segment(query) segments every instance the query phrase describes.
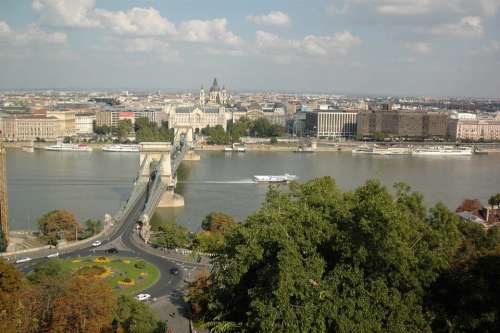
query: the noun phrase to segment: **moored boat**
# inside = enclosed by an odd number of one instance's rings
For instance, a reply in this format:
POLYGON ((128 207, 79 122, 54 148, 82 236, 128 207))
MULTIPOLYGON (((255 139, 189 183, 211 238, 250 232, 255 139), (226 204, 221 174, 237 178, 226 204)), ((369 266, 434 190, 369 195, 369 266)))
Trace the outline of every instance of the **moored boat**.
POLYGON ((363 146, 357 148, 353 150, 352 151, 353 154, 360 154, 383 155, 407 155, 411 154, 411 150, 409 148, 401 147, 379 147, 375 146, 373 147, 363 146))
POLYGON ((84 144, 73 144, 59 143, 55 145, 48 146, 44 149, 51 151, 62 151, 81 152, 88 152, 92 151, 92 148, 84 144))
POLYGON ((441 146, 433 146, 435 147, 421 148, 417 148, 412 151, 412 155, 421 156, 468 156, 473 154, 473 149, 468 147, 463 147, 441 146))
POLYGON ((116 144, 112 145, 108 145, 103 147, 102 150, 104 152, 139 152, 139 145, 127 144, 116 144))

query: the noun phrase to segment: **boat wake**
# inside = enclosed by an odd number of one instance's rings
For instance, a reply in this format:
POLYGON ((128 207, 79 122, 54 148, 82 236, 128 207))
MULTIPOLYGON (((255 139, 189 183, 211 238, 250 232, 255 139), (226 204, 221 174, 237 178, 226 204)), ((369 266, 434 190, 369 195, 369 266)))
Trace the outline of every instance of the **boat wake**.
POLYGON ((220 181, 216 180, 198 181, 178 181, 178 183, 187 184, 254 184, 255 182, 254 180, 250 179, 243 179, 239 180, 234 180, 220 181))

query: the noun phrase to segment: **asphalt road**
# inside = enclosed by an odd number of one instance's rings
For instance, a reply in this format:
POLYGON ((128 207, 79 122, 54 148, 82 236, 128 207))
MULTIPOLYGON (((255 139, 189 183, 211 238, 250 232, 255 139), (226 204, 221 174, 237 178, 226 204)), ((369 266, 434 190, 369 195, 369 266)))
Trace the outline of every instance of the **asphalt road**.
MULTIPOLYGON (((114 247, 119 250, 118 254, 112 255, 140 258, 145 260, 156 266, 160 271, 160 278, 156 283, 142 292, 151 294, 153 298, 158 297, 177 295, 182 291, 185 275, 196 265, 182 264, 180 265, 173 261, 152 251, 148 251, 147 245, 142 244, 135 233, 135 223, 139 218, 144 206, 146 195, 144 195, 126 217, 120 225, 114 228, 110 235, 99 239, 102 243, 99 247, 87 246, 64 253, 60 252, 59 258, 63 259, 88 256, 92 255, 104 255, 106 249, 114 247), (172 274, 171 270, 176 268, 179 274, 172 274)), ((46 257, 33 258, 31 261, 21 264, 17 264, 18 268, 25 273, 32 271, 37 264, 46 260, 46 257)), ((110 256, 110 254, 105 255, 110 256)))

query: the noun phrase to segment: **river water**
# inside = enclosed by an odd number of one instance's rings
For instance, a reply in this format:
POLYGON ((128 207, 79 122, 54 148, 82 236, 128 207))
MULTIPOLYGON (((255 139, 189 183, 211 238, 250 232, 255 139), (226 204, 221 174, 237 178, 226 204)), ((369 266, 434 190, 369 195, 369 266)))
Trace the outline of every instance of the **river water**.
MULTIPOLYGON (((162 209, 156 213, 164 219, 172 219, 194 231, 198 229, 204 216, 213 211, 225 212, 240 220, 258 209, 266 193, 267 185, 252 183, 252 176, 256 174, 296 174, 300 181, 326 175, 334 177, 338 185, 344 190, 353 189, 371 178, 377 178, 390 187, 396 182, 403 181, 424 194, 428 205, 441 201, 454 210, 464 197, 479 198, 485 203, 491 194, 500 192, 500 154, 487 155, 444 157, 429 157, 352 155, 348 153, 332 152, 305 154, 282 152, 248 152, 244 153, 202 152, 200 161, 182 163, 179 172, 178 190, 185 198, 185 207, 176 209, 162 209)), ((9 217, 11 229, 36 229, 36 219, 52 209, 66 209, 75 213, 79 219, 96 218, 102 219, 105 213, 114 213, 127 198, 131 190, 134 177, 139 165, 138 155, 131 153, 105 153, 98 151, 83 153, 36 151, 32 153, 9 149, 7 153, 7 169, 9 204, 9 217)))

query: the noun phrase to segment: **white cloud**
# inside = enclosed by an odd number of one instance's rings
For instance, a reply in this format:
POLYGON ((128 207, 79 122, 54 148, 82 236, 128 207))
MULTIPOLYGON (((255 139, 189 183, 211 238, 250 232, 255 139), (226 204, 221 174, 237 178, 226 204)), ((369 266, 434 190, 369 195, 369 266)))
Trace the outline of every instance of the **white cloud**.
POLYGON ((444 35, 460 37, 469 38, 475 38, 483 36, 484 29, 482 24, 481 17, 477 16, 468 16, 462 18, 459 22, 455 23, 443 24, 436 26, 431 29, 431 33, 438 35, 444 35))
POLYGON ((231 45, 237 45, 241 43, 240 37, 227 29, 227 21, 224 17, 211 20, 189 20, 180 23, 178 27, 160 14, 154 7, 144 8, 134 7, 126 11, 113 11, 95 8, 95 0, 33 0, 33 8, 40 13, 43 22, 55 26, 82 27, 96 27, 108 29, 114 33, 122 35, 151 37, 156 36, 169 36, 175 40, 206 43, 213 42, 220 42, 231 45))
POLYGON ((179 28, 178 39, 191 42, 196 42, 207 43, 217 41, 230 45, 237 45, 241 43, 240 37, 227 30, 227 21, 224 17, 211 20, 192 20, 181 22, 179 28))
POLYGON ((430 44, 425 42, 406 42, 405 44, 404 42, 404 47, 416 53, 424 54, 429 54, 432 52, 432 48, 430 44))
POLYGON ((6 22, 2 21, 0 21, 0 34, 8 34, 12 31, 11 30, 9 26, 6 22))
POLYGON ((290 17, 286 13, 279 11, 272 11, 268 14, 259 16, 252 15, 246 16, 248 21, 258 25, 279 26, 285 26, 290 25, 291 21, 290 17))
POLYGON ((99 26, 99 22, 91 17, 95 6, 95 0, 33 0, 32 5, 33 9, 39 12, 44 23, 55 26, 84 27, 94 27, 99 26))
POLYGON ((121 11, 116 11, 116 12, 98 9, 94 9, 95 16, 101 23, 101 25, 109 28, 116 33, 121 34, 141 35, 148 36, 154 36, 168 34, 175 34, 176 30, 174 24, 163 18, 157 10, 153 8, 141 8, 135 7, 125 12, 121 11))
POLYGON ((23 31, 18 31, 12 30, 8 24, 4 21, 0 21, 0 40, 4 40, 16 44, 40 43, 43 44, 62 44, 66 43, 67 39, 67 34, 60 32, 48 32, 41 30, 38 26, 34 25, 30 25, 27 30, 23 31))
POLYGON ((282 60, 285 52, 287 62, 297 57, 309 57, 307 56, 332 58, 339 54, 343 54, 347 53, 349 49, 361 43, 361 39, 347 31, 336 33, 332 36, 321 36, 309 35, 301 40, 291 39, 285 39, 271 33, 263 31, 256 31, 256 46, 264 53, 269 53, 282 60))

